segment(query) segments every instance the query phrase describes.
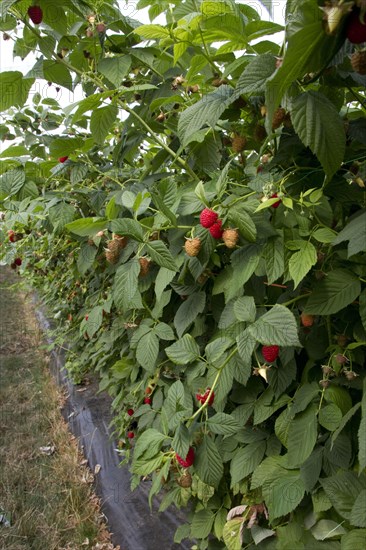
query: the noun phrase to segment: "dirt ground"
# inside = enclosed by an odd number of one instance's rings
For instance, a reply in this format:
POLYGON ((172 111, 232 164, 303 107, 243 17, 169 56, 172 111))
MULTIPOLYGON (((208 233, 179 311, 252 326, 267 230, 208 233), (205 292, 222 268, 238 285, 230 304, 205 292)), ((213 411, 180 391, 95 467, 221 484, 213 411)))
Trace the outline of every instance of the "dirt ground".
POLYGON ((0 550, 119 550, 112 545, 100 508, 100 504, 93 491, 93 476, 79 450, 75 439, 69 432, 60 412, 64 398, 52 379, 48 369, 47 355, 42 349, 42 337, 33 310, 33 306, 18 275, 6 268, 0 267, 0 550))

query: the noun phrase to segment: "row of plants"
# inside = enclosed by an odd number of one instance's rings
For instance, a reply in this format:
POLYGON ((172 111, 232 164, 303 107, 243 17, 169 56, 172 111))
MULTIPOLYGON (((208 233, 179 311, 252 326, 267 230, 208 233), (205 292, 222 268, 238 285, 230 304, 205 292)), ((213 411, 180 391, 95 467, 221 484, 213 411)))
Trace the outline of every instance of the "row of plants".
POLYGON ((0 73, 3 152, 0 156, 1 258, 39 290, 57 322, 55 344, 69 346, 67 368, 78 385, 90 371, 100 376, 100 388, 113 395, 114 425, 122 461, 130 465, 133 490, 142 479, 151 478, 150 505, 162 490, 161 511, 169 506, 188 507, 187 522, 178 529, 174 542, 190 539, 195 548, 347 550, 364 546, 366 539, 366 255, 366 122, 365 1, 329 2, 287 0, 284 26, 261 19, 259 9, 229 0, 138 1, 137 9, 148 8, 151 24, 142 24, 111 0, 42 0, 31 6, 28 0, 3 0, 0 24, 4 40, 13 41, 15 59, 36 55, 34 66, 25 76, 17 70, 0 73), (65 97, 82 89, 81 99, 72 103, 65 97), (164 15, 165 24, 153 22, 164 15))

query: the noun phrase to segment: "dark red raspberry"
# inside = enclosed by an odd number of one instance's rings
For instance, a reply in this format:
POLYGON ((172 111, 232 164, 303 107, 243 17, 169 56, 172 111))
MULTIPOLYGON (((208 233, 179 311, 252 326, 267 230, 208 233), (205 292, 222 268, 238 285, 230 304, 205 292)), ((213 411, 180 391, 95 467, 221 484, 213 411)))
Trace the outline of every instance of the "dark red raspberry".
POLYGON ((179 464, 184 468, 188 468, 193 465, 195 456, 194 451, 195 450, 191 447, 190 447, 186 457, 185 459, 181 458, 176 452, 176 458, 179 464))
MULTIPOLYGON (((204 394, 201 394, 197 393, 196 396, 197 400, 201 402, 203 404, 206 402, 210 392, 210 388, 207 388, 207 389, 204 394)), ((213 391, 209 399, 208 404, 209 405, 211 406, 213 404, 214 400, 214 393, 213 391)))
POLYGON ((223 221, 219 220, 209 227, 209 231, 213 238, 217 239, 221 239, 223 234, 222 226, 222 222, 223 221))
POLYGON ((43 18, 43 14, 42 9, 38 6, 30 6, 28 9, 28 15, 32 22, 37 25, 41 23, 43 18))
POLYGON ((22 259, 18 257, 18 258, 15 259, 14 262, 16 265, 17 266, 21 266, 22 264, 22 259))
POLYGON ((127 431, 127 436, 129 439, 133 439, 135 436, 134 432, 130 431, 128 433, 127 431))
POLYGON ((274 362, 277 358, 279 354, 279 346, 275 345, 271 346, 263 346, 262 349, 262 354, 264 358, 267 362, 274 362))
POLYGON ((218 218, 218 214, 212 210, 207 208, 206 208, 201 212, 200 217, 200 222, 202 226, 206 228, 210 228, 217 220, 218 218))
MULTIPOLYGON (((281 200, 279 200, 277 201, 270 206, 273 208, 279 208, 277 207, 281 204, 281 200)), ((275 193, 269 198, 276 198, 279 196, 277 195, 279 194, 275 193)))
POLYGON ((144 399, 144 403, 150 405, 151 405, 152 401, 153 400, 149 397, 145 397, 144 399))
POLYGON ((58 161, 61 163, 63 163, 67 161, 68 160, 68 156, 65 156, 58 158, 58 161))
POLYGON ((132 416, 134 414, 134 410, 130 408, 130 409, 127 410, 127 414, 130 416, 132 416))
POLYGON ((358 44, 366 42, 366 22, 365 17, 362 23, 360 20, 360 9, 356 8, 351 13, 348 18, 346 29, 346 35, 348 39, 351 43, 358 44))

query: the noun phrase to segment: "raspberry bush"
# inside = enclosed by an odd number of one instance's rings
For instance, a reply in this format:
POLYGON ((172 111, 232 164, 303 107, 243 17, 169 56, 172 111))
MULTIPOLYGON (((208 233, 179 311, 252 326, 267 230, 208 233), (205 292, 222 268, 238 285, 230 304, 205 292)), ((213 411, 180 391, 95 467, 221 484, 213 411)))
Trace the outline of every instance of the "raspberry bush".
POLYGON ((131 466, 133 489, 146 475, 151 478, 150 503, 159 490, 165 492, 160 508, 189 505, 188 521, 176 531, 176 543, 188 537, 197 548, 346 550, 365 547, 366 527, 366 213, 365 190, 366 168, 365 77, 350 64, 355 52, 363 51, 364 2, 334 3, 288 0, 285 37, 281 46, 271 37, 283 27, 265 20, 248 4, 201 0, 177 0, 173 3, 139 0, 138 7, 147 7, 152 24, 140 24, 137 13, 127 13, 112 0, 88 3, 80 0, 38 1, 42 21, 28 14, 30 1, 5 0, 1 6, 0 28, 13 42, 17 61, 35 51, 35 67, 24 76, 20 71, 0 72, 1 144, 1 258, 40 290, 58 325, 55 344, 71 343, 67 366, 76 384, 90 371, 100 377, 100 387, 113 395, 114 423, 122 459, 131 466), (156 24, 157 15, 164 13, 166 24, 156 24), (82 97, 73 100, 73 90, 82 90, 82 97))

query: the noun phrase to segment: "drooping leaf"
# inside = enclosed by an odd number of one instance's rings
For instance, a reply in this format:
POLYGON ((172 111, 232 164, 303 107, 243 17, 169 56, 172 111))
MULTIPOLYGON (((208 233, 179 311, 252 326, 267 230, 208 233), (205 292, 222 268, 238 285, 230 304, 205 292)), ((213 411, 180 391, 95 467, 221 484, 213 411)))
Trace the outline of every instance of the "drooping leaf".
POLYGON ((174 325, 177 331, 178 336, 181 337, 189 326, 194 322, 199 314, 203 312, 205 306, 206 300, 206 292, 198 292, 190 295, 179 307, 175 315, 174 320, 174 325))
POLYGON ((362 251, 366 250, 366 211, 358 213, 340 232, 333 241, 331 245, 335 246, 345 241, 349 241, 348 248, 348 258, 362 251))
POLYGON ((90 129, 94 139, 98 144, 103 144, 105 139, 113 124, 116 120, 118 112, 118 107, 115 105, 110 105, 93 110, 90 121, 90 129))
POLYGON ((199 347, 193 337, 189 334, 185 334, 183 337, 173 344, 165 349, 165 351, 170 360, 179 365, 184 365, 194 361, 199 358, 199 347))
POLYGON ((359 279, 351 272, 340 268, 334 270, 327 274, 326 278, 319 282, 310 297, 305 308, 305 313, 317 315, 330 315, 336 313, 354 301, 360 293, 361 289, 361 285, 359 279))
POLYGON ((292 346, 301 346, 298 337, 298 329, 295 317, 289 309, 282 305, 276 304, 274 307, 262 316, 254 323, 247 328, 249 334, 257 341, 265 345, 292 346))
POLYGON ((7 71, 0 73, 0 111, 4 111, 13 106, 17 106, 21 107, 26 103, 30 89, 34 83, 34 78, 24 78, 22 73, 18 71, 7 71))
POLYGON ((338 169, 342 163, 345 151, 346 139, 343 123, 333 103, 322 94, 316 91, 308 91, 298 96, 293 102, 291 110, 291 119, 297 133, 304 144, 309 147, 318 158, 328 178, 331 178, 338 169))
POLYGON ((217 488, 221 480, 223 473, 223 465, 221 456, 213 439, 209 436, 205 435, 196 452, 196 456, 194 464, 197 474, 202 481, 207 484, 217 488))
POLYGON ((318 435, 317 410, 317 406, 310 406, 305 411, 298 414, 290 423, 287 442, 288 450, 288 463, 290 467, 299 467, 310 455, 315 445, 318 435), (303 437, 305 433, 307 437, 303 437))
POLYGON ((100 72, 117 88, 121 83, 128 73, 132 61, 130 55, 118 55, 108 58, 103 58, 98 64, 98 71, 100 72))

